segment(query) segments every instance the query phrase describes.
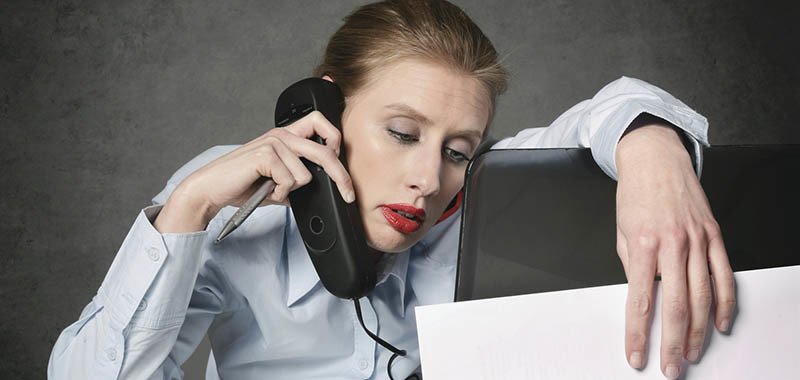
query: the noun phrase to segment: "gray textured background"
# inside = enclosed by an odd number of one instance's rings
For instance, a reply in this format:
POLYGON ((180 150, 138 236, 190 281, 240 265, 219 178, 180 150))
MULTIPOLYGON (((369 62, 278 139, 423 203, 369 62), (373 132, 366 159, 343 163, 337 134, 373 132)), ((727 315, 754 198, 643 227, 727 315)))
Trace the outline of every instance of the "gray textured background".
MULTIPOLYGON (((212 145, 246 142, 270 128, 275 97, 286 85, 309 74, 342 17, 361 1, 141 1, 4 1, 0 6, 0 156, 2 160, 0 212, 4 218, 0 232, 0 378, 43 379, 50 350, 60 331, 75 320, 96 291, 134 217, 181 164, 212 145)), ((733 1, 502 1, 458 0, 495 43, 513 76, 510 89, 499 105, 494 134, 502 137, 528 126, 545 126, 560 113, 621 75, 638 77, 662 87, 710 118, 712 143, 800 143, 795 121, 800 97, 798 5, 733 1)))

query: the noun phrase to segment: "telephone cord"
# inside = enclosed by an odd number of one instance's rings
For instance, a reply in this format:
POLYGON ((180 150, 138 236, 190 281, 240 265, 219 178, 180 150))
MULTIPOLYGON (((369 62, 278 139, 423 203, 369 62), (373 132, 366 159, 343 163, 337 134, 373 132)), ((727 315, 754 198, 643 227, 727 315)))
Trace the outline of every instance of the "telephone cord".
POLYGON ((385 348, 393 353, 389 360, 387 364, 387 372, 390 380, 394 380, 394 379, 391 373, 391 366, 394 360, 398 356, 406 356, 406 351, 395 347, 383 340, 373 333, 368 330, 365 325, 363 321, 362 313, 360 305, 358 299, 353 299, 358 319, 362 327, 367 334, 369 336, 379 344, 385 348))

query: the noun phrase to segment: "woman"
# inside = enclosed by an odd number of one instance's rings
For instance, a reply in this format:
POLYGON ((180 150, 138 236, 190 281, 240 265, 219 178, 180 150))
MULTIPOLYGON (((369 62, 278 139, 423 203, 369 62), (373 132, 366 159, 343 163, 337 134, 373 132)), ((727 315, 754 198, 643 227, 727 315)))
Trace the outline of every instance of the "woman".
MULTIPOLYGON (((78 320, 64 331, 53 349, 48 373, 51 378, 182 378, 180 367, 207 332, 212 344, 211 378, 386 378, 389 353, 362 332, 350 302, 331 296, 320 285, 291 216, 286 195, 311 179, 299 156, 319 164, 334 179, 345 200, 358 202, 369 246, 381 269, 375 291, 360 300, 367 328, 408 353, 389 368, 394 378, 404 378, 419 367, 413 307, 452 300, 459 212, 440 220, 463 184, 465 165, 487 133, 497 96, 503 92, 507 79, 491 43, 460 9, 444 1, 385 1, 358 8, 330 40, 324 60, 314 73, 339 85, 346 98, 342 135, 318 113, 313 113, 284 128, 274 129, 243 146, 211 148, 181 168, 135 222, 97 294, 78 320), (240 229, 216 247, 211 242, 226 220, 254 190, 254 181, 268 175, 278 183, 274 192, 240 229), (337 158, 340 144, 346 145, 348 172, 337 158), (308 140, 315 132, 326 140, 325 146, 308 140)), ((658 270, 663 278, 665 306, 660 368, 669 378, 677 378, 682 359, 696 360, 703 341, 711 298, 707 260, 715 276, 718 305, 715 326, 727 330, 733 306, 733 279, 719 233, 679 133, 670 123, 705 142, 705 119, 663 91, 640 81, 624 78, 605 87, 595 97, 572 108, 547 129, 529 129, 499 143, 498 148, 590 145, 598 162, 611 177, 618 177, 618 251, 630 283, 626 316, 626 357, 634 368, 643 367, 653 278, 658 270)))

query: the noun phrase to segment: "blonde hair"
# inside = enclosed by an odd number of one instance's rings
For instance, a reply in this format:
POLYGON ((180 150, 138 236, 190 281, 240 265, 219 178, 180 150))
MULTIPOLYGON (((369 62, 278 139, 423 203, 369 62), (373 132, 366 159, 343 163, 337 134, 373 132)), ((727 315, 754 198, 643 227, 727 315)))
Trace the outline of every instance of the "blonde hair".
POLYGON ((322 63, 313 71, 315 76, 329 75, 340 86, 346 98, 367 84, 373 71, 392 62, 407 58, 419 58, 439 63, 477 79, 486 89, 490 103, 490 121, 494 112, 497 97, 507 88, 508 74, 499 63, 497 53, 491 42, 462 9, 444 0, 388 0, 362 6, 346 17, 343 24, 329 40, 322 63))

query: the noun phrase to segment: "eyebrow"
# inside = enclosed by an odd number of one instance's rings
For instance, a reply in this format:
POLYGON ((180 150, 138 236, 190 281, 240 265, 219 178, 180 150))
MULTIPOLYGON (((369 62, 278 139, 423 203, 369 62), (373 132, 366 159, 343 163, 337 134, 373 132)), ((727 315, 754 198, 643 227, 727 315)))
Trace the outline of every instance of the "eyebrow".
POLYGON ((394 104, 387 105, 386 108, 398 111, 413 119, 419 123, 424 125, 428 125, 432 124, 432 121, 424 115, 415 109, 406 104, 402 103, 392 103, 394 104))
MULTIPOLYGON (((427 117, 415 109, 408 105, 403 103, 393 103, 385 107, 402 113, 423 125, 429 125, 433 122, 427 117)), ((455 135, 459 137, 472 137, 481 140, 483 136, 482 133, 472 129, 467 129, 465 130, 459 130, 455 135)))

